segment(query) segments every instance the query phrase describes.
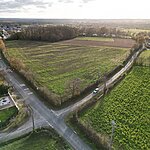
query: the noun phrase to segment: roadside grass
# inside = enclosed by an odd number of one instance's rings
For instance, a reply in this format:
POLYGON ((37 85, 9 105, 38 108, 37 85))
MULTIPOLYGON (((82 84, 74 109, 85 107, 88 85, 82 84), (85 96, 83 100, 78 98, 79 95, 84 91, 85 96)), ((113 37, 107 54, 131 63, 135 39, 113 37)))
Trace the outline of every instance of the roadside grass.
POLYGON ((4 81, 1 75, 0 76, 0 85, 2 85, 4 81))
POLYGON ((57 135, 51 132, 51 133, 46 132, 42 131, 38 133, 34 133, 25 137, 21 138, 10 143, 6 143, 5 145, 0 145, 0 150, 72 150, 69 145, 68 145, 57 135))
POLYGON ((7 109, 1 110, 0 111, 0 122, 1 120, 0 124, 0 128, 3 123, 4 125, 6 121, 7 123, 10 118, 14 118, 12 117, 17 114, 18 111, 16 107, 15 106, 7 109))
POLYGON ((134 66, 132 70, 118 86, 117 86, 97 104, 94 108, 90 109, 85 112, 80 116, 80 120, 83 124, 91 126, 96 132, 107 136, 111 135, 111 122, 113 119, 116 123, 114 138, 114 149, 117 150, 123 149, 124 150, 139 150, 143 149, 148 150, 150 146, 149 140, 150 138, 150 127, 149 129, 150 120, 149 109, 150 103, 149 98, 150 100, 150 71, 149 67, 134 66))
POLYGON ((68 45, 57 43, 52 44, 52 43, 43 42, 23 41, 7 41, 6 45, 7 47, 7 58, 16 58, 23 61, 23 62, 34 74, 35 81, 38 86, 45 86, 51 91, 57 94, 65 95, 68 87, 67 86, 70 81, 77 78, 80 78, 82 82, 81 85, 81 89, 85 88, 96 81, 98 78, 98 74, 102 75, 106 72, 111 70, 118 65, 122 63, 129 53, 129 49, 126 48, 98 47, 82 46, 68 45))
POLYGON ((109 38, 101 37, 79 37, 75 38, 78 40, 82 40, 93 41, 107 41, 111 42, 112 41, 113 42, 114 41, 113 38, 109 38))
POLYGON ((74 121, 72 121, 72 114, 71 114, 65 119, 67 120, 65 120, 68 126, 74 130, 77 134, 83 141, 85 143, 88 145, 89 145, 89 147, 93 150, 98 150, 100 149, 96 146, 98 145, 94 145, 96 144, 92 142, 82 130, 78 127, 74 121))

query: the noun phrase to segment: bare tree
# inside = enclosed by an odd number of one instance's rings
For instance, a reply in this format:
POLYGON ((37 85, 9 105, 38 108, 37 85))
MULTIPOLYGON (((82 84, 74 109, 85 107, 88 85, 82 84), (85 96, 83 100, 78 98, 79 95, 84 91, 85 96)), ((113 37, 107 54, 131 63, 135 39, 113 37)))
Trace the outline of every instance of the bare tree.
POLYGON ((71 80, 67 86, 68 86, 68 90, 69 90, 72 96, 72 97, 76 95, 79 95, 81 91, 81 82, 82 82, 80 78, 76 78, 76 79, 71 80))
POLYGON ((0 39, 0 49, 4 51, 6 50, 5 44, 4 43, 2 39, 0 39))

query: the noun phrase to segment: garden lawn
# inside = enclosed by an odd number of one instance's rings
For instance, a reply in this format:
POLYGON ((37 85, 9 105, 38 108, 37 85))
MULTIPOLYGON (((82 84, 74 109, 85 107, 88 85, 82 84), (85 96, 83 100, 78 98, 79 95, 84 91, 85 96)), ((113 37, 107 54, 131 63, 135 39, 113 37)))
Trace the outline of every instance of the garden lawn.
POLYGON ((23 41, 7 41, 6 46, 7 44, 7 58, 16 58, 20 60, 34 73, 35 81, 38 86, 45 86, 54 93, 63 95, 66 91, 67 86, 68 82, 79 77, 82 81, 81 88, 82 89, 95 82, 98 78, 98 74, 103 75, 104 72, 108 72, 116 66, 122 63, 129 53, 129 49, 125 48, 100 47, 83 46, 54 43, 55 44, 45 42, 23 41))
POLYGON ((7 109, 1 110, 0 111, 0 117, 1 123, 7 122, 6 121, 10 118, 11 118, 15 115, 16 115, 18 111, 16 107, 15 106, 13 107, 7 109))
POLYGON ((145 67, 135 66, 133 69, 118 86, 117 86, 107 95, 93 108, 87 111, 82 115, 80 119, 82 123, 91 125, 92 128, 97 132, 109 136, 111 133, 111 126, 110 122, 113 120, 115 121, 117 126, 115 130, 114 139, 114 144, 115 150, 121 150, 119 149, 128 150, 148 150, 150 147, 150 91, 150 67, 145 67))

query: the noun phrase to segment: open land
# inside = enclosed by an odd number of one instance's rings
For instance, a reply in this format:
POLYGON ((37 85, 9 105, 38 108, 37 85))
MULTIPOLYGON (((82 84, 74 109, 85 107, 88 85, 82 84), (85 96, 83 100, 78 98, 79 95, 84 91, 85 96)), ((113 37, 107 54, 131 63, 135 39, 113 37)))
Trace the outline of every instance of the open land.
POLYGON ((75 45, 91 46, 108 46, 113 47, 128 48, 132 48, 135 43, 135 41, 131 39, 127 39, 115 38, 109 38, 89 37, 91 38, 87 37, 79 37, 81 38, 77 38, 70 40, 60 42, 58 43, 75 45))
POLYGON ((146 66, 150 66, 150 50, 147 50, 143 52, 142 53, 139 57, 137 61, 138 63, 142 62, 141 63, 146 66))
POLYGON ((150 32, 150 30, 148 29, 143 29, 134 28, 130 29, 124 29, 122 30, 131 34, 137 34, 141 32, 146 32, 146 33, 150 32))
POLYGON ((149 98, 150 100, 150 71, 149 67, 135 66, 131 72, 125 78, 121 83, 117 86, 107 95, 95 106, 87 111, 83 113, 80 119, 83 124, 87 124, 93 128, 96 132, 108 137, 111 133, 111 122, 113 119, 116 123, 114 138, 114 146, 116 150, 122 149, 126 150, 131 149, 129 150, 134 150, 149 149, 150 145, 149 143, 150 135, 149 136, 150 130, 149 126, 150 122, 149 108, 150 104, 149 98))
POLYGON ((62 139, 55 135, 50 135, 53 133, 42 132, 38 132, 40 133, 34 133, 30 135, 15 141, 6 145, 0 145, 0 150, 71 150, 71 149, 67 144, 63 143, 62 139))
POLYGON ((74 40, 78 40, 91 41, 100 41, 104 42, 105 41, 109 41, 113 42, 115 40, 112 38, 107 38, 103 37, 105 38, 101 37, 78 37, 74 40))
POLYGON ((102 46, 94 46, 84 45, 75 45, 71 43, 73 42, 68 43, 62 42, 54 43, 26 41, 7 41, 7 57, 16 58, 22 61, 35 75, 35 82, 40 86, 46 86, 50 90, 57 94, 64 94, 66 90, 67 84, 70 81, 77 78, 80 78, 82 82, 81 87, 83 89, 97 80, 99 74, 102 75, 106 72, 110 71, 116 66, 122 63, 124 59, 128 56, 129 52, 129 48, 114 47, 102 46))

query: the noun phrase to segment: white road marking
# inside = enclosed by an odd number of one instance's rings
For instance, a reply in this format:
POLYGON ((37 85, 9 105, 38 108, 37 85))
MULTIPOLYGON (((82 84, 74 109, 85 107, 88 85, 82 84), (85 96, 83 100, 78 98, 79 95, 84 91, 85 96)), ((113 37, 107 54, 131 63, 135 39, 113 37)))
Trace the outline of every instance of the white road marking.
POLYGON ((32 95, 33 93, 34 92, 29 92, 28 95, 32 95))
POLYGON ((21 87, 26 86, 25 84, 20 84, 21 87))
POLYGON ((26 88, 26 89, 23 90, 25 91, 30 90, 28 89, 30 88, 26 88))

